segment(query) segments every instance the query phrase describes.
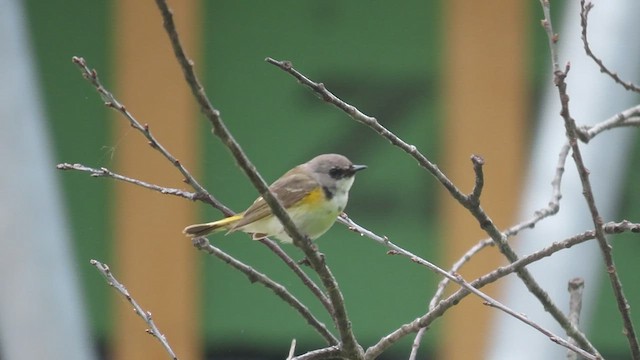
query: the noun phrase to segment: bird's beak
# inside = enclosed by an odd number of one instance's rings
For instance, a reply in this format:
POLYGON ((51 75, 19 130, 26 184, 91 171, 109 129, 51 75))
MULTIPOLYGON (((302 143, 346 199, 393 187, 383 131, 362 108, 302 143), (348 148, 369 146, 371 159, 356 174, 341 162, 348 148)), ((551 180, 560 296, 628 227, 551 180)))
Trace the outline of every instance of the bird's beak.
POLYGON ((365 165, 352 165, 351 169, 353 173, 358 172, 358 171, 366 169, 368 167, 365 165))

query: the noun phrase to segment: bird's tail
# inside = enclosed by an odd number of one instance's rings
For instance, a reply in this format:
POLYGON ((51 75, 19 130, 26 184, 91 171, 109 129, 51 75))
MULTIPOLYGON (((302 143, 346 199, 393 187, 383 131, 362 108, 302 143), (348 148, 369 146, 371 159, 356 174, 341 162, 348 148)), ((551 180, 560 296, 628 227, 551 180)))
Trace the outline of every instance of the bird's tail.
POLYGON ((190 225, 186 227, 183 231, 184 234, 190 237, 198 237, 205 236, 213 232, 221 230, 228 230, 230 225, 241 219, 242 219, 242 215, 236 215, 216 221, 207 223, 190 225))

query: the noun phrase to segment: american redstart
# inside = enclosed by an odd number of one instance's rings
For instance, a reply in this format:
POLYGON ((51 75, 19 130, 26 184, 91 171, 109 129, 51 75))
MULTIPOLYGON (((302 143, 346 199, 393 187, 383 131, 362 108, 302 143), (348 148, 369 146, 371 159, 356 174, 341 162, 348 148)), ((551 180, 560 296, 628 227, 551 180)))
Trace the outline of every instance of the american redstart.
MULTIPOLYGON (((363 165, 355 165, 344 156, 336 154, 322 154, 305 163, 295 167, 283 175, 269 187, 272 193, 276 196, 288 213, 294 223, 303 234, 314 240, 326 232, 333 224, 338 216, 344 209, 348 201, 348 193, 354 181, 355 173, 367 167, 363 165)), ((191 225, 182 230, 185 235, 192 237, 204 236, 213 232, 224 230, 228 232, 240 231, 251 234, 253 239, 257 240, 272 236, 286 243, 292 243, 291 239, 278 219, 272 213, 271 209, 262 197, 258 197, 249 208, 242 213, 209 223, 191 225)))

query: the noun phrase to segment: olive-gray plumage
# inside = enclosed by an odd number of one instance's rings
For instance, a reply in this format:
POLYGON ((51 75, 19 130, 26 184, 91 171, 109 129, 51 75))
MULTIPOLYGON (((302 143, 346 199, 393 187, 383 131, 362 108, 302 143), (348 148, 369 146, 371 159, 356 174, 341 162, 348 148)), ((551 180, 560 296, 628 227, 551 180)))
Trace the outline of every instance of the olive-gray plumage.
MULTIPOLYGON (((355 173, 367 167, 363 165, 355 165, 345 156, 337 154, 322 154, 303 164, 296 166, 273 183, 269 188, 279 200, 299 229, 311 239, 315 239, 325 233, 333 224, 336 218, 344 209, 348 200, 348 193, 353 182, 355 173)), ((272 214, 271 209, 262 197, 258 197, 250 207, 240 214, 210 223, 191 225, 183 231, 186 235, 193 237, 206 235, 217 230, 240 231, 251 233, 254 239, 259 239, 268 236, 274 236, 285 242, 291 242, 282 225, 272 214)))

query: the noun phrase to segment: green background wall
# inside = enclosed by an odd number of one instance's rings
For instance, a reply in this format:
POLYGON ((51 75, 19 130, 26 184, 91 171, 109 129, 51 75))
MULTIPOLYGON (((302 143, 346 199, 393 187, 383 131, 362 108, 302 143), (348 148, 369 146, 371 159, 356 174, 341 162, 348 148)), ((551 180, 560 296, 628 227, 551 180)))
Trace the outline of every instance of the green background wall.
MULTIPOLYGON (((444 26, 439 2, 409 1, 394 3, 378 1, 269 2, 219 1, 202 4, 204 54, 196 66, 204 78, 212 102, 221 110, 227 125, 269 182, 276 179, 281 173, 321 152, 338 152, 370 167, 357 178, 347 212, 358 222, 423 256, 437 262, 439 252, 436 195, 438 185, 407 157, 374 134, 315 97, 287 75, 262 61, 266 56, 293 61, 298 68, 356 106, 420 149, 432 159, 438 161, 439 94, 442 45, 440 41, 444 26)), ((26 2, 38 69, 58 162, 78 162, 97 167, 109 165, 119 139, 133 133, 112 134, 106 110, 72 64, 71 55, 84 56, 98 70, 106 84, 110 84, 112 58, 111 3, 103 1, 30 1, 26 2)), ((391 257, 379 246, 336 225, 319 243, 343 290, 357 335, 367 344, 420 313, 437 279, 430 273, 400 258, 391 257)), ((215 259, 202 255, 203 319, 204 337, 209 345, 243 348, 278 345, 280 354, 294 336, 302 346, 317 346, 321 339, 296 314, 264 288, 248 283, 244 277, 215 259)), ((77 266, 82 278, 93 327, 98 338, 104 339, 110 328, 110 290, 88 265, 88 258, 109 259, 111 242, 110 217, 110 181, 92 179, 83 174, 65 173, 61 176, 77 250, 77 266)), ((208 189, 235 210, 240 210, 257 196, 222 146, 210 134, 208 124, 202 120, 201 137, 204 170, 203 179, 208 189)), ((323 311, 273 255, 241 234, 213 238, 222 248, 282 282, 319 314, 323 311)), ((598 342, 610 349, 624 347, 619 325, 607 320, 616 316, 610 302, 602 301, 594 330, 598 342)), ((543 78, 546 49, 537 21, 540 15, 537 8, 531 21, 532 39, 532 94, 543 78)), ((639 250, 637 241, 617 240, 615 254, 629 284, 639 275, 632 268, 639 250)), ((629 181, 624 213, 638 220, 640 197, 636 181, 629 181)), ((625 289, 634 305, 640 302, 640 288, 631 285, 625 289)), ((200 204, 193 204, 202 209, 202 219, 218 218, 219 213, 200 204)), ((640 149, 635 151, 635 163, 629 169, 638 169, 640 149)), ((286 250, 296 258, 301 255, 293 246, 286 250)), ((438 339, 429 334, 427 341, 433 346, 438 339)))

